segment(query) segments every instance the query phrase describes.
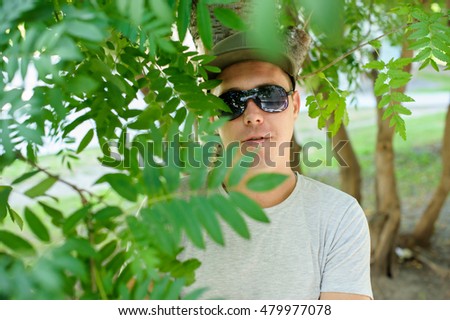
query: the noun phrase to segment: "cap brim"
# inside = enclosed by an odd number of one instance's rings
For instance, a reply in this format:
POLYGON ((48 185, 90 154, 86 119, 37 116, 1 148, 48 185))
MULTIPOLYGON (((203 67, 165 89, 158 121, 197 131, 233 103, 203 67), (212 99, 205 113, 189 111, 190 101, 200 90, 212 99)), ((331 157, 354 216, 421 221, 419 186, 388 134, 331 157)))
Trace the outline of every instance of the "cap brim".
MULTIPOLYGON (((212 66, 219 67, 222 71, 227 67, 237 63, 254 60, 263 61, 267 62, 272 63, 278 66, 289 75, 293 76, 294 72, 294 67, 290 60, 285 56, 281 54, 275 57, 264 53, 261 49, 251 48, 244 49, 238 49, 222 53, 215 59, 208 64, 212 66)), ((217 77, 217 73, 208 72, 208 77, 211 79, 217 77)))

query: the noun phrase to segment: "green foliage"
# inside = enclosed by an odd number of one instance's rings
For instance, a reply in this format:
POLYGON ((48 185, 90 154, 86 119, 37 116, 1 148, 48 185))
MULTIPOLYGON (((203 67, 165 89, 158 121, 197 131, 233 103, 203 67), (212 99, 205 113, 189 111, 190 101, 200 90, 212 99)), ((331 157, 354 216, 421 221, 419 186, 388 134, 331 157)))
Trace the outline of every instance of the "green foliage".
MULTIPOLYGON (((0 99, 0 171, 18 162, 24 162, 29 170, 0 187, 0 297, 11 299, 178 299, 184 287, 195 281, 195 271, 201 263, 193 258, 182 262, 178 256, 187 241, 204 248, 206 237, 224 246, 221 226, 225 223, 243 237, 250 238, 244 215, 259 221, 268 222, 263 210, 240 192, 224 196, 217 190, 229 173, 234 183, 239 183, 245 170, 229 170, 233 154, 217 157, 212 148, 205 148, 201 143, 213 145, 218 142, 214 131, 224 123, 224 119, 211 122, 210 117, 226 107, 220 99, 206 92, 221 82, 207 79, 207 72, 221 71, 208 65, 214 57, 198 53, 181 44, 187 33, 192 11, 192 0, 168 1, 29 1, 3 1, 0 5, 0 85, 3 93, 0 99), (87 152, 89 145, 99 149, 98 174, 91 177, 96 191, 86 189, 71 180, 71 173, 76 170, 77 155, 87 152), (48 141, 61 142, 57 156, 70 172, 67 176, 63 166, 42 167, 41 154, 48 141), (79 199, 70 209, 58 192, 63 186, 79 199), (27 198, 27 206, 14 209, 8 200, 15 192, 27 198), (33 75, 33 67, 38 75, 32 91, 24 86, 25 79, 33 75), (144 107, 133 107, 132 101, 145 91, 144 107), (7 218, 24 231, 23 235, 11 228, 7 218), (84 133, 78 142, 75 137, 77 131, 84 133), (180 40, 173 36, 174 25, 180 40)), ((197 12, 200 35, 208 48, 212 43, 211 23, 208 8, 211 1, 199 1, 197 12)), ((215 16, 226 25, 239 30, 246 28, 243 21, 229 10, 218 9, 215 16)), ((199 298, 200 290, 183 297, 187 299, 199 298)))
POLYGON ((403 71, 404 67, 412 62, 412 59, 408 58, 400 58, 396 60, 392 59, 387 63, 379 61, 373 61, 364 66, 367 68, 379 70, 377 79, 374 84, 374 91, 376 96, 381 96, 380 102, 378 104, 378 108, 384 108, 383 120, 390 119, 389 125, 395 127, 395 131, 406 141, 406 129, 404 120, 401 115, 411 115, 411 111, 400 104, 404 102, 414 102, 414 99, 403 93, 395 90, 396 89, 403 87, 409 82, 412 76, 409 72, 403 71))
POLYGON ((346 108, 346 99, 349 93, 335 88, 331 82, 327 79, 323 73, 319 74, 320 79, 324 79, 327 84, 328 92, 322 88, 326 87, 322 84, 321 91, 314 95, 308 96, 306 99, 306 105, 308 108, 308 115, 312 118, 318 118, 318 128, 321 129, 327 126, 328 122, 328 128, 334 136, 336 134, 342 124, 347 125, 349 120, 348 114, 346 108))
MULTIPOLYGON (((241 193, 231 192, 225 195, 219 190, 225 178, 232 186, 241 183, 249 164, 253 161, 251 154, 242 157, 238 166, 231 166, 236 159, 231 149, 218 156, 213 147, 218 141, 215 132, 227 119, 209 120, 227 106, 208 91, 220 83, 216 80, 208 80, 208 73, 221 71, 207 64, 215 58, 193 51, 183 44, 192 14, 196 14, 201 38, 207 48, 212 46, 211 18, 207 7, 212 3, 230 3, 234 1, 199 0, 194 13, 191 0, 164 1, 144 0, 71 1, 21 0, 0 2, 0 172, 19 162, 25 164, 29 170, 0 185, 0 297, 8 299, 178 299, 184 287, 195 282, 195 271, 202 262, 192 259, 181 261, 179 255, 188 240, 201 249, 208 238, 219 244, 224 244, 221 226, 226 224, 243 238, 251 238, 246 218, 268 223, 268 218, 259 206, 241 193), (70 180, 76 168, 77 154, 86 154, 90 145, 101 153, 88 186, 95 184, 93 190, 70 180), (58 164, 44 168, 40 159, 49 141, 58 143, 58 164), (61 194, 64 187, 77 197, 77 202, 68 206, 61 194), (10 202, 13 194, 27 198, 26 206, 10 202), (143 107, 136 107, 133 102, 145 92, 143 107), (30 88, 25 85, 34 76, 35 87, 30 88), (78 142, 75 132, 84 132, 78 142)), ((310 116, 318 118, 320 128, 327 124, 334 134, 342 123, 347 124, 346 98, 358 85, 362 61, 352 54, 337 62, 336 58, 367 40, 367 16, 384 28, 380 1, 372 2, 377 10, 354 1, 341 1, 329 6, 322 17, 313 2, 283 0, 281 26, 275 23, 277 5, 271 1, 255 1, 256 9, 250 20, 257 31, 254 35, 255 42, 276 50, 279 30, 311 21, 314 46, 304 73, 315 73, 306 84, 316 93, 307 99, 310 116), (346 74, 349 90, 340 89, 339 74, 346 74)), ((421 49, 414 61, 448 61, 448 29, 442 29, 443 14, 414 11, 412 7, 407 7, 403 16, 415 18, 410 27, 413 48, 421 49)), ((411 99, 393 90, 407 83, 410 79, 401 69, 405 61, 392 60, 388 63, 372 61, 367 67, 381 70, 375 89, 382 98, 385 114, 400 133, 404 133, 401 116, 409 112, 400 104, 411 99)), ((268 191, 284 181, 284 175, 261 175, 248 180, 248 187, 255 191, 268 191)), ((226 26, 238 30, 247 30, 248 24, 227 9, 214 10, 215 17, 226 26)), ((199 298, 201 290, 185 295, 186 299, 199 298)), ((361 50, 361 57, 369 57, 369 50, 361 50)), ((373 48, 379 49, 380 42, 371 41, 373 48)))
POLYGON ((440 12, 429 14, 418 8, 415 8, 411 14, 414 22, 409 27, 410 33, 408 37, 410 41, 409 49, 419 51, 412 61, 416 62, 421 62, 420 70, 430 65, 438 72, 440 71, 436 61, 439 60, 446 64, 448 71, 450 60, 450 47, 449 43, 450 33, 450 29, 446 24, 448 20, 448 16, 440 12))
POLYGON ((342 123, 346 124, 349 120, 346 110, 348 101, 355 101, 353 94, 359 87, 361 77, 365 76, 365 68, 383 70, 374 85, 376 95, 383 96, 383 106, 389 104, 385 114, 385 119, 390 118, 391 123, 403 139, 407 138, 402 115, 410 114, 408 110, 400 105, 401 102, 410 102, 410 98, 395 96, 391 99, 390 91, 407 84, 412 78, 394 64, 406 62, 398 60, 387 63, 372 59, 384 50, 383 46, 388 40, 391 46, 397 47, 409 40, 409 49, 416 50, 415 55, 410 62, 421 62, 420 69, 430 65, 439 72, 438 64, 446 64, 448 68, 450 42, 449 44, 448 12, 444 11, 445 5, 444 1, 437 1, 429 8, 420 1, 413 1, 406 3, 399 1, 363 1, 363 5, 357 1, 347 1, 337 9, 327 3, 326 5, 319 1, 285 1, 286 5, 291 6, 303 13, 305 23, 310 23, 313 43, 310 54, 310 62, 305 65, 301 79, 313 94, 306 99, 310 117, 318 118, 318 128, 324 128, 328 124, 328 128, 334 135, 342 123), (383 34, 375 38, 372 34, 374 30, 378 30, 383 34), (344 88, 342 78, 346 79, 344 88), (330 39, 330 34, 335 36, 330 39))

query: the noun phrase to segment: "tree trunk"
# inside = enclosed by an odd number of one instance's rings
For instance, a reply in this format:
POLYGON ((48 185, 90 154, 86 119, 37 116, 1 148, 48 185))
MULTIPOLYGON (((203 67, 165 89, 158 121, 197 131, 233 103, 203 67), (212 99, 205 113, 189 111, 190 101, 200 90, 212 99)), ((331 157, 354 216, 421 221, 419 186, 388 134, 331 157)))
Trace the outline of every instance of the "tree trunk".
POLYGON ((344 163, 340 164, 340 182, 341 190, 351 195, 360 203, 362 199, 361 190, 361 168, 345 126, 343 123, 332 140, 333 149, 337 150, 339 153, 336 157, 343 160, 344 163), (339 147, 339 143, 346 142, 341 149, 339 147))
POLYGON ((431 200, 421 218, 417 224, 413 233, 413 239, 415 244, 426 247, 430 244, 430 240, 434 230, 435 223, 438 218, 447 197, 450 191, 450 103, 447 112, 442 148, 442 172, 440 182, 431 200))
POLYGON ((376 239, 373 243, 374 247, 372 259, 373 265, 373 273, 376 275, 385 275, 392 276, 392 272, 391 268, 392 264, 393 251, 400 225, 400 203, 397 190, 395 174, 394 157, 393 143, 394 129, 389 127, 389 120, 381 120, 384 109, 377 109, 378 129, 375 158, 376 174, 376 212, 378 220, 378 230, 374 230, 376 239))
MULTIPOLYGON (((372 247, 372 272, 374 276, 386 275, 392 277, 394 274, 393 270, 394 256, 394 248, 397 240, 401 217, 400 201, 398 196, 395 172, 393 139, 394 135, 394 128, 389 126, 389 119, 382 120, 384 109, 377 108, 377 116, 378 128, 375 157, 376 175, 375 181, 376 193, 376 217, 371 221, 372 247)), ((407 49, 407 44, 403 43, 401 57, 412 57, 413 52, 407 49)), ((395 90, 403 93, 406 88, 405 86, 395 90)), ((408 65, 404 71, 410 72, 411 65, 408 65)), ((379 97, 377 97, 377 104, 379 101, 379 97)), ((371 75, 376 75, 376 72, 371 75)))
MULTIPOLYGON (((331 137, 333 149, 333 152, 339 152, 336 154, 340 167, 340 189, 345 192, 351 195, 360 203, 362 199, 361 190, 361 168, 355 152, 354 151, 351 141, 344 124, 342 123, 335 136, 331 137), (341 148, 342 143, 346 143, 341 148)), ((324 99, 328 99, 328 93, 322 84, 318 89, 323 95, 324 99)), ((334 112, 326 124, 328 129, 334 119, 334 112)))
POLYGON ((299 145, 295 138, 295 135, 293 135, 291 141, 290 156, 291 162, 291 166, 292 170, 301 174, 302 173, 301 164, 301 158, 300 156, 302 149, 301 145, 299 145))

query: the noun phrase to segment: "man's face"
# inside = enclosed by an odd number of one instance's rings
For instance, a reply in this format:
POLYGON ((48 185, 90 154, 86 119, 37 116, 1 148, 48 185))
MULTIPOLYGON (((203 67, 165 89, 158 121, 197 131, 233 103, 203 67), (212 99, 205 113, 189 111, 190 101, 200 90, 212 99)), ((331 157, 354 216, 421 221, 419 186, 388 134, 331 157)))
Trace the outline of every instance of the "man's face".
MULTIPOLYGON (((288 108, 282 112, 274 113, 265 112, 258 107, 252 99, 248 100, 247 107, 241 116, 225 124, 219 131, 225 148, 239 141, 242 150, 258 149, 259 162, 256 166, 260 168, 272 168, 276 170, 289 169, 290 143, 293 132, 295 119, 298 115, 300 104, 299 94, 295 91, 289 98, 288 108)), ((287 74, 280 68, 270 63, 258 61, 247 61, 232 65, 224 69, 218 78, 223 81, 213 92, 217 96, 230 90, 249 90, 264 85, 278 85, 284 88, 287 92, 291 90, 291 82, 287 74)))

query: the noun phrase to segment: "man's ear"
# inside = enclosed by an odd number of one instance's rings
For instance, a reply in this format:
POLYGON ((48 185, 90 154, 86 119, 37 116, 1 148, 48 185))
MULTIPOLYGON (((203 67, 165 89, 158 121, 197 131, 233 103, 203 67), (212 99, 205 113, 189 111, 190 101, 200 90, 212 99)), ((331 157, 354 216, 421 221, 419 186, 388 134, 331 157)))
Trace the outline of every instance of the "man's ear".
POLYGON ((294 119, 296 119, 298 116, 300 109, 301 102, 300 98, 300 94, 299 91, 295 90, 292 96, 293 104, 294 119))

